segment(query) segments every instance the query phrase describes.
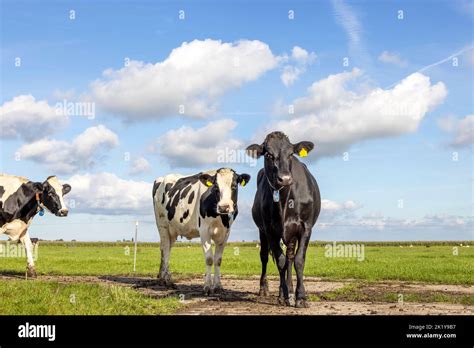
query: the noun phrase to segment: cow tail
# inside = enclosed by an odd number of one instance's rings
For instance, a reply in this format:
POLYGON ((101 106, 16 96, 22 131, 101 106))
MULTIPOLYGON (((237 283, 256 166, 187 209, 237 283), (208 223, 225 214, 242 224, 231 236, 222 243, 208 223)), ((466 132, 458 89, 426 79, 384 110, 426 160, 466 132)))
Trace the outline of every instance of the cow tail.
POLYGON ((156 179, 154 182, 152 193, 153 200, 154 202, 154 198, 156 194, 156 192, 161 184, 162 184, 163 180, 163 178, 159 177, 161 178, 156 179))
POLYGON ((274 254, 271 249, 270 247, 269 251, 269 255, 270 254, 274 263, 275 265, 276 263, 276 262, 274 254))

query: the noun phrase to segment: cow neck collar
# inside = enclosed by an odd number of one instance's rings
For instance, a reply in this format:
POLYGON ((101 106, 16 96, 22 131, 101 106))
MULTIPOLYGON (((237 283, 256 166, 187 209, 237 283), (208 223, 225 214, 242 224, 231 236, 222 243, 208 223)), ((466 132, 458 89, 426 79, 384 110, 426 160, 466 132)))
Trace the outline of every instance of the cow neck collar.
MULTIPOLYGON (((273 191, 273 195, 272 193, 273 198, 273 202, 281 204, 282 201, 280 197, 280 191, 284 188, 290 186, 282 186, 278 189, 275 188, 271 183, 265 172, 264 174, 265 176, 268 184, 273 191), (275 199, 275 196, 278 197, 276 201, 275 199)), ((285 202, 288 198, 288 195, 286 195, 286 197, 284 198, 285 202)), ((283 192, 285 192, 284 190, 283 192)), ((284 212, 283 213, 284 215, 284 212)))
POLYGON ((282 186, 278 189, 275 188, 271 183, 267 175, 266 174, 265 172, 265 176, 269 185, 274 191, 278 191, 278 192, 284 188, 287 186, 282 186))
POLYGON ((37 212, 39 212, 43 210, 43 206, 41 201, 40 199, 40 195, 39 193, 35 193, 35 198, 37 205, 37 212))

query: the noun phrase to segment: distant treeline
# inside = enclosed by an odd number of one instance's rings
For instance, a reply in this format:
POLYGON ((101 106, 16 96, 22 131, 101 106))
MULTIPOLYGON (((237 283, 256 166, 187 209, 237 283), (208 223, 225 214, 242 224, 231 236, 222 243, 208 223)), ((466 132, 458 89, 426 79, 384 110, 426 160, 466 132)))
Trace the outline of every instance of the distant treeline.
MULTIPOLYGON (((336 241, 336 244, 363 244, 366 246, 401 246, 405 247, 416 246, 459 246, 474 245, 474 240, 468 241, 336 241)), ((103 247, 127 247, 125 246, 133 247, 134 243, 133 241, 102 242, 93 241, 89 242, 77 241, 55 241, 39 240, 40 245, 56 246, 77 247, 87 246, 92 247, 96 246, 103 247)), ((251 242, 229 242, 228 245, 246 247, 256 247, 259 242, 255 241, 251 242)), ((195 242, 176 242, 175 247, 197 246, 201 243, 197 241, 195 242)), ((138 242, 138 247, 159 247, 159 242, 138 242)), ((316 246, 323 246, 334 243, 334 241, 312 241, 309 245, 316 246)), ((4 244, 8 241, 0 241, 0 244, 4 244)))

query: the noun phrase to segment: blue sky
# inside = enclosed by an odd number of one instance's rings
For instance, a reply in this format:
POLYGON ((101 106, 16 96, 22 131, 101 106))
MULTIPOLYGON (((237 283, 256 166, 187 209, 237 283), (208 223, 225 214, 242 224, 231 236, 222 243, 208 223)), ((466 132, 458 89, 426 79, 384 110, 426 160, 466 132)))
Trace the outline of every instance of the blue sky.
MULTIPOLYGON (((172 172, 193 173, 226 165, 255 176, 262 163, 217 163, 216 153, 221 150, 239 151, 251 143, 262 142, 266 132, 277 129, 289 134, 291 141, 311 140, 317 148, 304 160, 318 181, 324 201, 321 217, 313 232, 313 239, 334 240, 431 240, 472 239, 472 146, 474 42, 472 1, 263 1, 203 2, 97 1, 93 6, 87 1, 2 1, 1 49, 2 93, 1 171, 42 181, 52 173, 72 184, 70 216, 65 220, 50 216, 36 217, 31 234, 45 239, 114 240, 132 237, 134 219, 141 221, 142 240, 158 240, 152 209, 151 184, 156 177, 172 172), (76 104, 87 103, 95 108, 93 119, 79 114, 57 115, 58 101, 76 104), (182 115, 178 111, 181 104, 186 108, 182 115), (295 114, 286 112, 291 104, 295 114)), ((241 213, 232 231, 231 240, 259 239, 249 213, 255 190, 255 180, 239 191, 241 213)))

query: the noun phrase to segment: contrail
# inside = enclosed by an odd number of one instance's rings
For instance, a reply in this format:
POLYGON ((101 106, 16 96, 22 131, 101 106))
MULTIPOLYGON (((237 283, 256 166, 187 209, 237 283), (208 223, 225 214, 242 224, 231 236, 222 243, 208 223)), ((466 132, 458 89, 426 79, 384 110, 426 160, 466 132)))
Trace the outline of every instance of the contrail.
MULTIPOLYGON (((473 49, 474 49, 474 44, 470 46, 466 47, 455 53, 441 60, 423 67, 415 72, 422 72, 427 70, 435 66, 437 66, 446 62, 457 56, 462 54, 473 49)), ((398 84, 401 80, 398 81, 385 88, 387 89, 392 88, 394 85, 398 84)))
POLYGON ((333 0, 332 3, 336 22, 343 28, 349 40, 349 53, 351 57, 355 61, 359 60, 362 67, 368 67, 372 65, 371 58, 364 42, 362 25, 358 18, 356 11, 349 5, 342 0, 333 0))

